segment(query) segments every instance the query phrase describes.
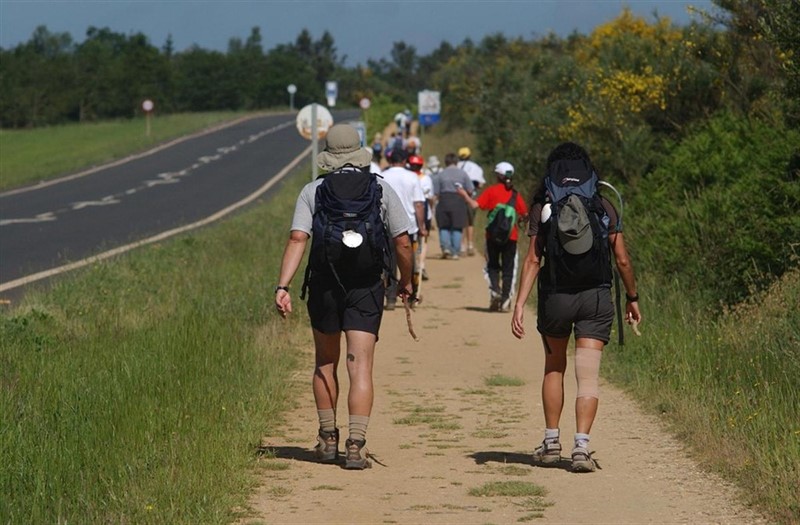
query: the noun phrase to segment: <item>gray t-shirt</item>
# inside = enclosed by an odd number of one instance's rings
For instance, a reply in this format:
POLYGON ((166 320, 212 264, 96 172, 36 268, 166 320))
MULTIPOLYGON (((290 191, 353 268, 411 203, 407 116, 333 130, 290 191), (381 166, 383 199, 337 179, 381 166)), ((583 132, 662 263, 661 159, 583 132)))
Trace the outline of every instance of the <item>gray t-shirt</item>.
POLYGON ((456 184, 460 184, 467 192, 472 192, 473 186, 468 174, 463 170, 455 166, 449 166, 441 171, 434 180, 434 192, 437 196, 443 193, 457 193, 456 184))
MULTIPOLYGON (((381 216, 387 227, 389 235, 393 238, 411 229, 411 225, 401 201, 391 186, 379 177, 378 181, 382 189, 383 194, 381 206, 381 216)), ((311 235, 316 190, 323 179, 318 179, 305 185, 297 199, 291 229, 301 231, 311 235)))

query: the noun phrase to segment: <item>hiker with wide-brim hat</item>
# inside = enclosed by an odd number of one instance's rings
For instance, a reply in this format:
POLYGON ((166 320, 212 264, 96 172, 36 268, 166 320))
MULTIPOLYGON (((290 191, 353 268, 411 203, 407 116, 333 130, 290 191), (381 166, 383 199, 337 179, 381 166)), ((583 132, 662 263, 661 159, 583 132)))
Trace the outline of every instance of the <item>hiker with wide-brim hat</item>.
MULTIPOLYGON (((319 421, 318 442, 313 452, 319 461, 337 461, 339 456, 339 432, 337 426, 337 400, 339 396, 337 370, 341 351, 340 346, 341 334, 345 333, 347 352, 347 370, 350 381, 350 392, 348 396, 349 436, 345 445, 345 469, 363 469, 370 465, 366 446, 366 432, 372 408, 373 396, 372 372, 375 348, 383 312, 384 283, 380 272, 370 272, 353 275, 323 271, 314 273, 308 280, 308 309, 315 345, 315 365, 312 384, 319 421)), ((275 291, 275 307, 284 318, 293 311, 290 285, 303 259, 306 245, 312 236, 315 215, 323 212, 315 206, 324 180, 329 179, 325 186, 354 199, 361 197, 368 188, 379 190, 379 215, 394 246, 400 275, 398 286, 400 295, 407 297, 411 294, 411 271, 412 251, 408 233, 410 224, 402 204, 392 188, 369 170, 372 153, 362 146, 358 132, 351 125, 339 124, 328 130, 325 149, 314 159, 325 174, 302 189, 298 197, 275 291)), ((340 242, 349 247, 358 247, 364 243, 363 237, 353 232, 344 232, 340 242)))

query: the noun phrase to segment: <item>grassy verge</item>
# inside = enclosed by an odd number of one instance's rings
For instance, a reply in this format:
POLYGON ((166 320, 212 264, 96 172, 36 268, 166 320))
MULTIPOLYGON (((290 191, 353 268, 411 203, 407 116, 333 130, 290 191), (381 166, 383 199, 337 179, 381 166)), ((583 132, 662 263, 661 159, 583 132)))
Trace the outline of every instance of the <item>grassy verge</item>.
POLYGON ((275 428, 290 401, 289 376, 300 360, 298 349, 311 343, 302 309, 285 323, 271 312, 272 293, 296 193, 308 178, 305 173, 289 180, 283 194, 266 205, 258 206, 213 228, 147 248, 60 279, 49 292, 31 292, 19 307, 0 316, 0 476, 0 523, 229 523, 235 519, 232 509, 243 508, 254 481, 252 471, 260 436, 275 428))
POLYGON ((765 294, 715 319, 705 318, 691 299, 691 293, 674 287, 659 287, 652 283, 642 285, 643 290, 658 290, 644 299, 645 316, 651 310, 641 338, 629 339, 629 344, 611 349, 603 369, 614 380, 629 388, 647 407, 669 421, 677 435, 693 447, 702 463, 722 473, 745 489, 751 501, 767 511, 776 521, 789 524, 800 522, 800 492, 798 486, 800 467, 800 299, 800 269, 788 273, 765 294))
POLYGON ((154 117, 151 122, 151 135, 146 137, 146 123, 144 118, 84 124, 72 124, 27 130, 0 130, 0 190, 37 182, 80 170, 90 166, 103 164, 139 151, 143 151, 165 141, 246 115, 241 112, 215 112, 207 113, 178 114, 154 117))

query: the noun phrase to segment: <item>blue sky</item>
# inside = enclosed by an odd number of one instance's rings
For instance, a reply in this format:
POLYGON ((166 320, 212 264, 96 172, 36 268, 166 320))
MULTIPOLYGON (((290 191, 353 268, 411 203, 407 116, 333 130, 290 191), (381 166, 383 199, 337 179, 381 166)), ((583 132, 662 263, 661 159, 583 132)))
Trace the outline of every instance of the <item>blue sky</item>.
POLYGON ((532 38, 552 32, 564 36, 575 30, 588 34, 596 25, 614 19, 626 4, 637 14, 652 19, 654 11, 680 24, 688 23, 692 17, 686 12, 689 5, 711 9, 711 0, 684 1, 680 0, 560 0, 424 0, 321 1, 245 0, 212 1, 182 0, 103 0, 85 1, 63 0, 0 0, 0 46, 6 49, 28 40, 37 26, 44 25, 52 32, 69 32, 77 43, 83 41, 88 27, 108 27, 113 31, 125 34, 143 32, 154 46, 161 47, 171 33, 175 50, 181 51, 195 44, 205 49, 225 51, 230 37, 246 38, 254 26, 260 26, 265 51, 278 44, 292 42, 303 28, 307 28, 316 40, 326 29, 332 34, 340 57, 347 56, 346 65, 351 66, 371 58, 388 57, 394 41, 403 41, 415 47, 419 54, 428 54, 444 40, 456 45, 468 37, 477 42, 485 35, 500 32, 510 37, 532 38))

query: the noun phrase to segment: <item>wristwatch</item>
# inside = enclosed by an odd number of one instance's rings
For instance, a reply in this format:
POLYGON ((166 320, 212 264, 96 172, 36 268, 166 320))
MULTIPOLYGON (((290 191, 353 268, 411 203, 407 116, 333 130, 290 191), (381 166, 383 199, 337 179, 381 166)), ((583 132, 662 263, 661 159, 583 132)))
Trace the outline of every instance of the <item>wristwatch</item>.
POLYGON ((626 300, 629 302, 638 302, 639 300, 639 295, 637 292, 635 295, 631 296, 626 293, 626 300))
POLYGON ((286 286, 279 285, 275 287, 274 292, 276 295, 278 291, 283 290, 287 292, 288 294, 289 290, 289 288, 290 287, 286 286))

